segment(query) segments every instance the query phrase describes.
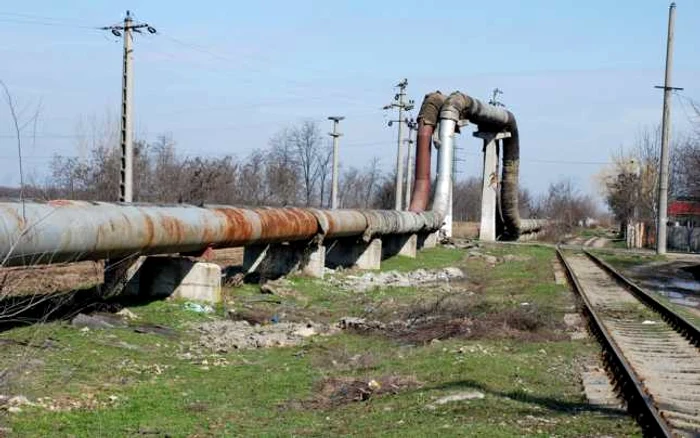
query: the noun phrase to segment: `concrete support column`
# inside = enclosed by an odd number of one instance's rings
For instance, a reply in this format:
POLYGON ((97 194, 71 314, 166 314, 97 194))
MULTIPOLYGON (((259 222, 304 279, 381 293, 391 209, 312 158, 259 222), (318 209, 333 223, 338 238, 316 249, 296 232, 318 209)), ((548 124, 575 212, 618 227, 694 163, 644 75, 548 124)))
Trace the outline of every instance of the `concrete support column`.
POLYGON ((141 268, 147 257, 141 256, 134 256, 121 259, 109 260, 105 262, 104 271, 103 296, 128 295, 138 295, 139 291, 138 282, 138 275, 141 268))
MULTIPOLYGON (((177 298, 215 303, 221 302, 221 268, 215 264, 200 262, 187 257, 152 256, 154 257, 138 257, 138 261, 126 264, 127 268, 121 271, 121 276, 116 276, 117 270, 112 270, 106 285, 119 285, 119 292, 141 298, 151 297, 158 298, 177 298)), ((115 286, 111 286, 113 291, 117 290, 115 286)))
POLYGON ((507 132, 496 133, 494 132, 475 132, 473 136, 483 139, 484 143, 484 156, 481 217, 479 239, 483 241, 496 241, 496 223, 497 201, 499 186, 499 147, 498 140, 512 136, 507 132))
POLYGON ((245 247, 244 252, 243 270, 247 273, 256 273, 264 277, 277 277, 297 272, 312 277, 323 278, 325 262, 325 247, 315 243, 301 242, 263 245, 250 245, 245 247))
POLYGON ((345 267, 351 267, 368 270, 376 270, 380 269, 382 257, 382 240, 379 238, 374 238, 368 242, 357 238, 341 238, 326 243, 325 261, 328 268, 345 267))
POLYGON ((419 233, 417 236, 417 249, 431 248, 435 248, 437 246, 437 242, 438 232, 432 232, 430 233, 419 233))
POLYGON ((398 255, 414 258, 416 257, 417 247, 417 234, 400 234, 396 235, 390 235, 382 236, 382 260, 393 256, 398 255))

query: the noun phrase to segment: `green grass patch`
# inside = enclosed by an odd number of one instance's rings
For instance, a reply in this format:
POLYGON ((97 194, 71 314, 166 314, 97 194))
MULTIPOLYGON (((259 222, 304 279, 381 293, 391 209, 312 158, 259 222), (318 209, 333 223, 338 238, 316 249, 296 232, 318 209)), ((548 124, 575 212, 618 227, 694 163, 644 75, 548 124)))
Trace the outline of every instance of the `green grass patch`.
MULTIPOLYGON (((173 329, 171 334, 137 333, 133 327, 84 331, 63 322, 20 328, 0 334, 0 359, 12 377, 2 390, 9 395, 24 394, 33 401, 48 396, 59 407, 55 412, 43 407, 23 407, 20 414, 0 414, 0 421, 22 437, 120 436, 379 436, 495 436, 640 436, 639 429, 630 417, 588 405, 583 398, 577 372, 579 360, 599 354, 594 341, 547 340, 512 337, 519 329, 508 326, 514 321, 498 320, 496 333, 412 342, 377 334, 345 332, 308 338, 298 346, 226 352, 206 351, 199 348, 193 325, 224 317, 225 310, 270 312, 290 320, 334 321, 341 316, 361 316, 389 321, 421 306, 429 306, 447 294, 454 300, 435 315, 445 317, 443 311, 463 312, 474 328, 506 315, 532 316, 521 321, 523 332, 531 322, 560 330, 543 319, 559 322, 573 303, 571 292, 554 283, 551 268, 553 249, 532 246, 490 245, 477 249, 502 260, 493 267, 481 257, 467 257, 466 251, 440 248, 422 251, 416 259, 397 258, 383 262, 383 269, 401 271, 459 266, 468 278, 449 286, 382 287, 361 292, 344 289, 341 282, 292 277, 284 295, 263 295, 255 284, 226 290, 227 309, 220 308, 213 314, 201 314, 184 309, 183 303, 157 302, 130 309, 140 317, 132 325, 158 324, 173 329), (362 401, 346 397, 352 383, 365 392, 372 382, 413 382, 409 385, 369 392, 362 401), (465 392, 482 394, 471 400, 438 405, 439 398, 465 392), (518 257, 503 261, 510 254, 518 257)), ((338 279, 359 272, 336 273, 338 279)))

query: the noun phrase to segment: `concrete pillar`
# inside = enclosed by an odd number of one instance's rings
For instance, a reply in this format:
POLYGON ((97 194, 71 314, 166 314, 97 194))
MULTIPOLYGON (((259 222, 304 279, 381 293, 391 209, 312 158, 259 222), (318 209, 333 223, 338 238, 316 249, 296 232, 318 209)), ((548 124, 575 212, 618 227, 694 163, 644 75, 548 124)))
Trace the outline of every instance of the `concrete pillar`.
POLYGON ((499 167, 498 162, 499 155, 498 141, 504 138, 510 137, 510 133, 504 132, 499 133, 491 132, 475 132, 473 136, 483 139, 484 143, 484 156, 481 216, 479 239, 483 241, 496 241, 496 222, 497 200, 499 185, 499 167))
POLYGON ((374 238, 368 242, 354 237, 352 238, 343 238, 326 242, 325 262, 327 266, 331 268, 342 267, 352 267, 360 269, 372 270, 376 270, 380 269, 382 257, 382 240, 379 238, 374 238))
POLYGON ((426 248, 433 248, 437 246, 437 240, 438 232, 434 232, 430 233, 419 233, 417 236, 417 248, 418 250, 426 248))
POLYGON ((244 248, 243 270, 247 273, 256 273, 264 277, 278 277, 296 272, 312 277, 323 278, 325 262, 325 248, 315 243, 301 242, 292 242, 279 244, 259 245, 249 245, 244 248))
POLYGON ((141 298, 151 297, 160 298, 177 298, 217 303, 222 302, 221 287, 221 268, 215 264, 201 262, 185 257, 155 256, 151 257, 139 257, 139 263, 130 265, 129 276, 122 277, 120 281, 124 283, 123 292, 131 295, 135 295, 141 298))
POLYGON ((390 235, 382 236, 382 260, 393 256, 398 255, 414 258, 416 257, 417 247, 417 234, 401 234, 397 235, 390 235))
POLYGON ((103 295, 107 296, 124 295, 135 296, 139 294, 139 289, 138 285, 139 277, 139 272, 147 257, 143 256, 135 256, 114 260, 109 260, 105 262, 104 272, 103 295))

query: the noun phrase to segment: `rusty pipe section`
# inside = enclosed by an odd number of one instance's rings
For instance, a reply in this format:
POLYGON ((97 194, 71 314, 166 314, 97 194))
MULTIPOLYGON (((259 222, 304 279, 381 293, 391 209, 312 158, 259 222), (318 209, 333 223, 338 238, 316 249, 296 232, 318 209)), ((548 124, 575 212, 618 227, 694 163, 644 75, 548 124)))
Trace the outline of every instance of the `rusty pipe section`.
POLYGON ((426 210, 430 199, 431 183, 431 139, 439 119, 440 110, 445 101, 446 97, 439 90, 426 95, 421 106, 418 116, 418 126, 416 147, 415 184, 413 189, 409 211, 416 212, 421 212, 426 210))
POLYGON ((312 211, 298 208, 258 208, 252 209, 224 206, 199 207, 184 205, 149 205, 70 201, 59 201, 46 203, 26 202, 24 215, 21 203, 0 203, 0 261, 5 260, 4 266, 54 263, 81 260, 115 259, 133 255, 161 254, 199 251, 209 247, 230 247, 256 243, 266 243, 312 239, 319 231, 319 221, 312 211))
POLYGON ((363 235, 369 226, 368 219, 365 214, 358 210, 341 209, 331 210, 309 209, 317 218, 320 229, 320 234, 327 238, 336 238, 363 235))
POLYGON ((442 221, 430 213, 366 210, 328 210, 297 208, 250 208, 226 206, 209 206, 134 204, 76 201, 52 201, 48 202, 27 202, 23 207, 21 202, 0 202, 0 266, 11 266, 68 262, 83 260, 118 259, 126 256, 198 252, 210 247, 218 248, 291 241, 309 241, 317 237, 330 238, 351 237, 366 238, 378 235, 410 233, 436 230, 442 221))

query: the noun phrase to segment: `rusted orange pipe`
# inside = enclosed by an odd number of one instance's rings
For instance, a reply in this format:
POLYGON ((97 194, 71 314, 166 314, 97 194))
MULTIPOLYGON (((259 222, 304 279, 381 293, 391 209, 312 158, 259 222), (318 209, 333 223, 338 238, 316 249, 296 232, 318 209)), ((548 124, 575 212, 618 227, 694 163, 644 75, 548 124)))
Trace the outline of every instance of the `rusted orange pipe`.
POLYGON ((435 127, 434 125, 426 125, 422 119, 418 121, 418 127, 416 151, 415 174, 415 183, 410 204, 409 211, 416 212, 421 212, 426 210, 428 205, 431 187, 431 140, 435 127))
POLYGON ((415 183, 409 208, 409 211, 416 212, 422 212, 427 209, 430 197, 431 189, 431 138, 437 124, 440 110, 446 98, 439 90, 426 95, 423 101, 418 117, 418 137, 416 145, 415 183))

